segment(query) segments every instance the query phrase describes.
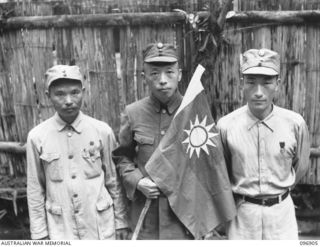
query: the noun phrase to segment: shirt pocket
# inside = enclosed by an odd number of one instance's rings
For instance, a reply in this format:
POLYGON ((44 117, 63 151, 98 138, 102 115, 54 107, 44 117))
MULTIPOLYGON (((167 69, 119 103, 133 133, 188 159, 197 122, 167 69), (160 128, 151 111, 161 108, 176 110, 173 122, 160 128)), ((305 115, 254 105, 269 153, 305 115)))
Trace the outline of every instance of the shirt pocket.
POLYGON ((51 239, 54 239, 63 238, 64 234, 63 219, 63 211, 61 206, 55 203, 54 203, 47 201, 46 204, 47 218, 49 235, 51 239))
POLYGON ((282 159, 286 161, 292 162, 293 157, 294 158, 296 150, 296 146, 295 143, 290 143, 288 139, 285 143, 285 141, 279 142, 279 155, 281 158, 282 159))
POLYGON ((58 153, 44 153, 40 155, 40 159, 42 160, 47 168, 47 173, 46 173, 49 177, 51 181, 55 182, 59 182, 63 181, 63 169, 62 165, 60 161, 60 154, 58 153))
POLYGON ((292 168, 293 160, 295 157, 295 151, 296 147, 293 145, 289 145, 289 142, 287 142, 284 147, 279 147, 280 151, 279 149, 278 153, 280 168, 279 166, 276 172, 279 173, 279 176, 284 176, 280 174, 286 174, 290 173, 292 168))
POLYGON ((99 196, 98 201, 97 199, 96 207, 98 212, 101 212, 107 209, 113 205, 113 201, 111 197, 108 193, 109 192, 105 192, 104 194, 103 192, 103 196, 99 196))
POLYGON ((89 152, 84 150, 82 153, 82 156, 85 162, 84 169, 84 173, 87 179, 91 179, 100 176, 100 175, 102 171, 102 166, 101 155, 99 150, 95 150, 93 154, 91 155, 90 156, 89 152))
POLYGON ((113 205, 113 201, 110 195, 105 191, 98 199, 96 204, 97 216, 97 226, 99 234, 99 239, 114 239, 115 235, 115 223, 113 205))
POLYGON ((136 153, 137 151, 137 156, 138 160, 142 162, 142 163, 146 163, 154 151, 154 137, 139 133, 135 133, 134 135, 134 139, 137 143, 137 148, 136 153))

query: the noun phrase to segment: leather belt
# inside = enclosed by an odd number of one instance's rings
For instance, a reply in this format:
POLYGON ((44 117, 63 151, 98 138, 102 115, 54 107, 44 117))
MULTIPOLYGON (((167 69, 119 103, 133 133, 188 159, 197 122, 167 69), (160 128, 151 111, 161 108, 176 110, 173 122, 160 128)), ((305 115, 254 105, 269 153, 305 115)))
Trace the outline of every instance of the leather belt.
POLYGON ((289 190, 283 194, 276 197, 264 199, 253 198, 251 197, 240 195, 238 196, 244 200, 251 203, 269 207, 279 203, 285 199, 286 199, 290 192, 289 190))

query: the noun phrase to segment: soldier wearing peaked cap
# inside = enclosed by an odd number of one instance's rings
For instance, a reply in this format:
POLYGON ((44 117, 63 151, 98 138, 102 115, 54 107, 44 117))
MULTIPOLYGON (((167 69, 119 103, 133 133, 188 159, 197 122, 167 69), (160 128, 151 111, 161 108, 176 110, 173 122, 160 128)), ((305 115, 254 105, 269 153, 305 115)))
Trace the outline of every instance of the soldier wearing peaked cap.
POLYGON ((310 148, 308 129, 302 116, 292 111, 274 105, 273 100, 279 87, 280 59, 279 54, 268 49, 250 49, 242 54, 240 61, 242 78, 241 83, 247 104, 222 118, 218 122, 226 160, 237 207, 237 216, 229 225, 227 231, 229 239, 298 239, 298 233, 294 207, 290 194, 290 191, 306 172, 308 168, 310 148))
POLYGON ((109 125, 85 115, 80 110, 84 90, 82 76, 78 66, 56 65, 46 71, 46 78, 47 94, 56 112, 54 116, 43 122, 31 130, 28 135, 27 146, 27 190, 31 235, 32 239, 125 239, 128 233, 127 214, 125 200, 111 155, 111 150, 115 148, 116 143, 113 132, 109 125))
POLYGON ((143 222, 138 239, 193 239, 193 237, 187 230, 170 208, 168 200, 146 173, 144 166, 158 145, 161 139, 165 134, 172 120, 174 115, 181 103, 182 97, 178 89, 178 84, 181 79, 181 71, 179 67, 177 51, 172 44, 154 43, 147 46, 143 53, 144 64, 143 67, 144 71, 143 76, 149 87, 151 92, 150 96, 126 106, 121 118, 121 126, 119 135, 120 145, 113 153, 113 157, 123 181, 127 196, 131 202, 130 212, 132 227, 134 230, 147 197, 153 200, 143 222))

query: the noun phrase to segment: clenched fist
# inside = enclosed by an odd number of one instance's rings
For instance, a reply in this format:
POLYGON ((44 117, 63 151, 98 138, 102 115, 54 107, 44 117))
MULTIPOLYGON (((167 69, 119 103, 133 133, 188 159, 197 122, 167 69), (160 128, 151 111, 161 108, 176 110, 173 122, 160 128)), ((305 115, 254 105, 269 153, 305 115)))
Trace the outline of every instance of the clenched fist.
POLYGON ((137 185, 137 189, 141 191, 146 197, 152 199, 156 199, 160 194, 160 192, 157 186, 150 178, 146 177, 145 177, 141 179, 140 179, 137 185))

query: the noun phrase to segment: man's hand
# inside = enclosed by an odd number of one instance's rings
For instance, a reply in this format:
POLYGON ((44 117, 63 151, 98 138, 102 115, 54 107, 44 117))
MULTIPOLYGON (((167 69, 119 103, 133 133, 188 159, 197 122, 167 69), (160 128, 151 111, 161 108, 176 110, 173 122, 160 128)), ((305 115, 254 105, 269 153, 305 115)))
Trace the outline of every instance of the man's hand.
POLYGON ((214 229, 208 233, 204 236, 204 240, 225 240, 226 238, 222 233, 222 235, 218 232, 225 232, 225 224, 223 223, 219 225, 214 229))
POLYGON ((128 240, 129 238, 130 233, 130 229, 128 228, 124 228, 120 229, 117 229, 116 232, 116 239, 119 240, 128 240))
POLYGON ((140 179, 137 185, 137 189, 141 191, 146 197, 152 199, 156 199, 160 194, 160 192, 157 186, 150 178, 146 177, 145 177, 141 179, 140 179))

